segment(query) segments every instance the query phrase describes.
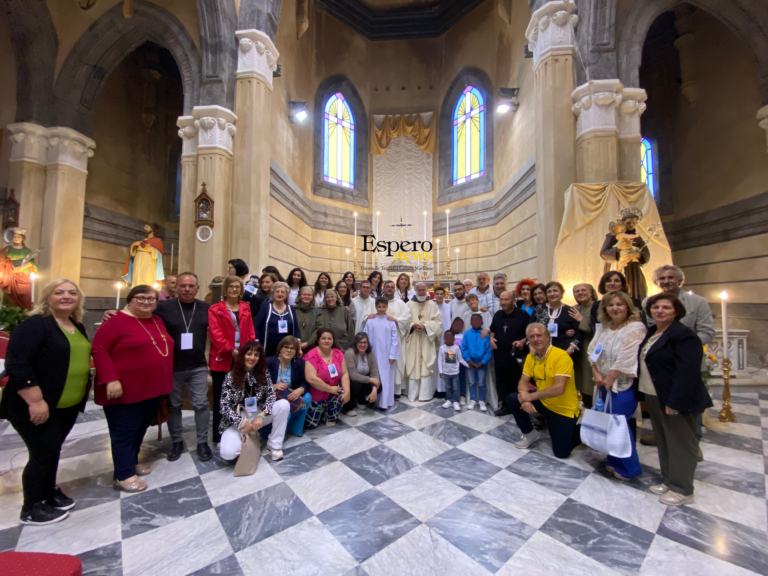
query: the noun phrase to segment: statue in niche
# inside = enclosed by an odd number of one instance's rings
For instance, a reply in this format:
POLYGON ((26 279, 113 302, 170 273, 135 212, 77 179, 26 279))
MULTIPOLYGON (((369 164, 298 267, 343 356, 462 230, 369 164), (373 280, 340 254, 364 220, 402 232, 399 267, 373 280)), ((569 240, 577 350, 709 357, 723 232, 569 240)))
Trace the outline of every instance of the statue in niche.
POLYGON ((153 284, 164 280, 163 261, 163 240, 156 237, 157 225, 144 224, 145 239, 132 243, 125 265, 122 278, 131 286, 144 285, 154 286, 153 284))
POLYGON ((12 245, 4 247, 0 252, 0 287, 7 297, 9 304, 28 310, 32 309, 30 273, 39 273, 34 258, 39 252, 27 248, 25 244, 27 230, 17 227, 12 229, 13 233, 12 245))
POLYGON ((630 296, 635 299, 641 301, 647 296, 647 283, 641 267, 650 260, 650 253, 648 247, 636 230, 637 225, 644 215, 639 208, 629 207, 621 210, 618 215, 617 221, 612 223, 600 252, 600 256, 606 263, 606 270, 615 269, 622 272, 626 277, 630 296))

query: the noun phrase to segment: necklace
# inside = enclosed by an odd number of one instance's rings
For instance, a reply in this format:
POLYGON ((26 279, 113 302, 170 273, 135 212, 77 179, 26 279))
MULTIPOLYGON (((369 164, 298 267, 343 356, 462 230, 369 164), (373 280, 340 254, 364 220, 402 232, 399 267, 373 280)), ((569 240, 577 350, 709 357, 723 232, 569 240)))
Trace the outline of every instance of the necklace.
POLYGON ((326 364, 329 365, 333 362, 333 351, 331 351, 331 355, 330 359, 327 359, 323 353, 323 352, 318 349, 321 356, 321 357, 326 364))
POLYGON ((153 321, 165 345, 165 353, 162 352, 158 346, 154 338, 139 319, 134 316, 138 322, 149 336, 151 340, 153 345, 161 356, 166 357, 168 356, 169 352, 168 344, 165 335, 160 331, 154 316, 152 316, 153 321))

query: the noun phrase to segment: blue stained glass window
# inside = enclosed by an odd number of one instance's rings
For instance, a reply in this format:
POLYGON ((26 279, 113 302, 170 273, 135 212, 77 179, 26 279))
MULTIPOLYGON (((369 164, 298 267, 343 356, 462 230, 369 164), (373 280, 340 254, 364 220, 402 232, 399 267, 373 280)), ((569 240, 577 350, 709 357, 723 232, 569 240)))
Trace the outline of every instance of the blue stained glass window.
POLYGON ((453 149, 452 162, 452 180, 454 185, 461 184, 484 175, 485 163, 485 110, 483 94, 474 86, 467 86, 459 97, 455 106, 453 117, 453 128, 452 145, 453 149))
POLYGON ((654 176, 654 162, 652 145, 649 139, 643 138, 641 142, 641 181, 645 182, 653 197, 656 198, 657 191, 655 187, 654 176))
POLYGON ((341 93, 336 93, 329 98, 324 107, 323 130, 323 148, 324 180, 337 185, 352 189, 354 188, 355 140, 355 123, 354 116, 348 102, 341 93))

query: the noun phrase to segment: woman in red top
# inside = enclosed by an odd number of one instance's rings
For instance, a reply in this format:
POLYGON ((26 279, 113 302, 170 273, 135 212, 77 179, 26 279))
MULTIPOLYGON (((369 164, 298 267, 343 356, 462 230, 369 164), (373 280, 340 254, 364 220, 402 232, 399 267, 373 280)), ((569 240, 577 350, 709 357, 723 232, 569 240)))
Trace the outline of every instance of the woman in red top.
POLYGON ((343 351, 338 348, 333 331, 327 328, 322 328, 317 331, 318 346, 305 355, 305 380, 310 386, 310 394, 312 399, 305 421, 305 428, 314 429, 324 420, 329 427, 335 426, 338 415, 343 405, 350 400, 350 382, 343 351))
POLYGON ((256 339, 250 307, 248 303, 241 301, 244 290, 244 283, 238 276, 229 276, 223 281, 222 291, 225 297, 222 301, 209 307, 209 320, 210 344, 209 367, 211 371, 213 390, 213 443, 219 443, 221 438, 219 430, 221 419, 221 412, 220 408, 223 382, 227 374, 231 369, 241 344, 256 339))
POLYGON ((95 400, 97 404, 103 406, 109 429, 114 469, 114 482, 116 487, 128 492, 142 492, 148 485, 137 477, 151 473, 150 467, 138 465, 138 455, 145 433, 157 411, 161 397, 172 392, 174 342, 169 336, 161 319, 153 315, 157 301, 158 292, 148 285, 140 285, 131 289, 127 297, 128 307, 98 329, 94 339, 92 351, 97 373, 95 400))

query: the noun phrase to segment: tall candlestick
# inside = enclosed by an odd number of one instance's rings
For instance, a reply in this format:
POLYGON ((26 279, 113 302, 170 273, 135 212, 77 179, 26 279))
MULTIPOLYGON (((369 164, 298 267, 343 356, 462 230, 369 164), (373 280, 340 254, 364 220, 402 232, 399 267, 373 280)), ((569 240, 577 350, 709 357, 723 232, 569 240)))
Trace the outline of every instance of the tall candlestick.
POLYGON ((348 249, 346 249, 346 270, 349 270, 349 254, 350 250, 348 249))
POLYGON ((446 210, 446 246, 450 246, 449 225, 449 214, 450 210, 446 210))
POLYGON ((117 291, 116 304, 115 309, 119 311, 120 295, 121 290, 122 286, 122 283, 118 282, 116 285, 117 291))
POLYGON ((358 214, 356 211, 354 214, 354 239, 353 246, 356 251, 357 226, 357 220, 358 214))
POLYGON ((367 267, 367 251, 364 251, 364 266, 363 271, 365 274, 365 271, 367 267))
POLYGON ((173 275, 173 271, 174 253, 175 245, 176 244, 172 243, 171 251, 170 268, 170 275, 173 275))
POLYGON ((736 422, 736 418, 732 411, 730 404, 730 370, 731 364, 729 356, 728 330, 727 313, 727 305, 728 293, 725 290, 718 295, 721 299, 722 315, 723 347, 723 379, 724 383, 723 394, 723 406, 719 414, 719 420, 722 422, 736 422))
POLYGON ((437 260, 436 258, 437 266, 437 274, 439 277, 440 271, 440 239, 437 239, 437 260))
POLYGON ((31 298, 33 305, 35 302, 35 279, 37 278, 37 274, 33 272, 29 275, 31 286, 31 298))
POLYGON ((456 252, 456 273, 458 279, 459 273, 459 250, 457 247, 456 252))

